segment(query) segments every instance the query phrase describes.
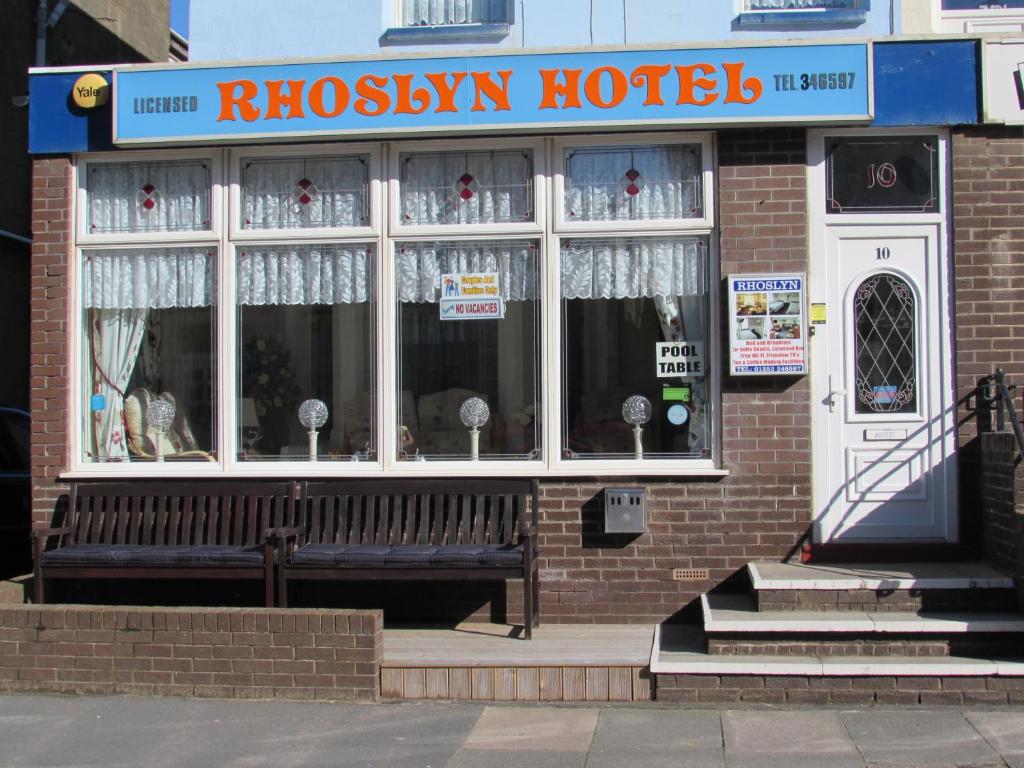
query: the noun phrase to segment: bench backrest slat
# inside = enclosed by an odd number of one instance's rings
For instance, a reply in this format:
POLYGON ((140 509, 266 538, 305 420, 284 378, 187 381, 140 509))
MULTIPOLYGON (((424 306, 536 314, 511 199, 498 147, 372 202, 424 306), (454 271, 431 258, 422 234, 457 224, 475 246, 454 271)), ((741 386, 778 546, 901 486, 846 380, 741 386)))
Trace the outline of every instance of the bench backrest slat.
POLYGON ((351 544, 502 544, 515 542, 519 533, 525 529, 532 488, 530 480, 504 479, 487 480, 469 479, 450 480, 401 478, 388 481, 370 480, 326 480, 308 481, 305 485, 303 540, 310 543, 351 544))
POLYGON ((68 496, 67 524, 71 532, 61 544, 207 545, 214 544, 253 546, 262 543, 264 529, 295 522, 293 484, 287 481, 231 481, 189 480, 135 482, 119 480, 73 483, 68 496))

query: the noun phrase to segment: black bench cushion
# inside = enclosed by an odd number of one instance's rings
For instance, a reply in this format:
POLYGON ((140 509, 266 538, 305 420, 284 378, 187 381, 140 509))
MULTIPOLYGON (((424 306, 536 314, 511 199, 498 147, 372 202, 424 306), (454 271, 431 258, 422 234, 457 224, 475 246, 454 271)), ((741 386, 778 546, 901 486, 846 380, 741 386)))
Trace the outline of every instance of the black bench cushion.
POLYGON ((434 566, 464 567, 481 566, 514 566, 523 564, 523 546, 505 545, 379 545, 309 544, 299 548, 291 555, 290 564, 299 566, 368 565, 385 567, 434 566))
POLYGON ((47 551, 43 553, 42 561, 44 565, 106 566, 135 565, 148 565, 155 566, 168 564, 213 566, 245 565, 260 566, 264 564, 264 550, 262 546, 246 547, 223 545, 133 545, 79 544, 47 551))

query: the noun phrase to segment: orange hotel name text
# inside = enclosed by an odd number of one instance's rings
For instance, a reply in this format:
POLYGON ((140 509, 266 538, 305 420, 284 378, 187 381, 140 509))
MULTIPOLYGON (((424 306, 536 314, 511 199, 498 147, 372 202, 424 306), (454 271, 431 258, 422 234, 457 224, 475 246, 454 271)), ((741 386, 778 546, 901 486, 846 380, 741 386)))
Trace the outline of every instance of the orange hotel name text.
MULTIPOLYGON (((471 112, 511 111, 510 90, 513 70, 425 73, 418 84, 413 74, 361 75, 352 84, 337 76, 325 76, 309 82, 305 79, 255 81, 241 78, 217 83, 220 99, 218 122, 306 118, 308 113, 323 118, 337 117, 350 108, 360 115, 374 117, 386 114, 410 114, 458 112, 457 98, 461 92, 471 95, 471 112)), ((719 66, 709 63, 682 65, 653 64, 637 66, 628 73, 617 67, 603 66, 587 71, 580 69, 538 69, 541 80, 540 110, 579 109, 586 104, 603 109, 612 109, 623 103, 633 89, 643 94, 643 106, 685 105, 705 107, 720 100, 725 104, 749 104, 760 100, 765 84, 755 76, 744 77, 744 62, 724 63, 719 66)))

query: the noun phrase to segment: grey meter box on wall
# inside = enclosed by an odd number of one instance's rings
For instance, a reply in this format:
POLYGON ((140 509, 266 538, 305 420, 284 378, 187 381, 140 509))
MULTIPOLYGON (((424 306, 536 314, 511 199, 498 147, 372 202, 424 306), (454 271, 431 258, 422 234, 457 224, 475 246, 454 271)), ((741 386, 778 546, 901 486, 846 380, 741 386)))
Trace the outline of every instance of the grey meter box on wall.
POLYGON ((605 533, 642 533, 646 531, 645 499, 645 490, 641 488, 605 488, 605 533))

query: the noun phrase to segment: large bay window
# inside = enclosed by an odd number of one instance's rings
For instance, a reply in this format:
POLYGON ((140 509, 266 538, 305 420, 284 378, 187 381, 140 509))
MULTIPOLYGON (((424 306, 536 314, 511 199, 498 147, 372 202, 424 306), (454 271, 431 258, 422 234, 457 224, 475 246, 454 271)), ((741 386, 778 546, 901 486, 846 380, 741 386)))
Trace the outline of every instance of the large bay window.
POLYGON ((166 153, 142 152, 90 157, 79 164, 76 280, 79 323, 77 468, 94 473, 374 474, 714 472, 717 375, 712 286, 717 285, 713 251, 710 139, 617 137, 612 139, 403 142, 392 147, 343 145, 166 153), (623 401, 638 394, 651 402, 651 418, 642 427, 643 454, 637 453, 636 430, 623 418, 623 401), (686 344, 693 368, 659 372, 658 357, 665 343, 686 344), (321 400, 328 415, 313 433, 299 421, 300 404, 321 400))

